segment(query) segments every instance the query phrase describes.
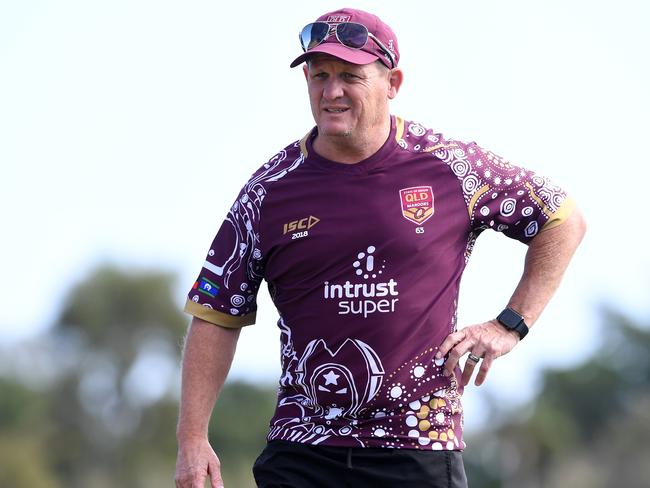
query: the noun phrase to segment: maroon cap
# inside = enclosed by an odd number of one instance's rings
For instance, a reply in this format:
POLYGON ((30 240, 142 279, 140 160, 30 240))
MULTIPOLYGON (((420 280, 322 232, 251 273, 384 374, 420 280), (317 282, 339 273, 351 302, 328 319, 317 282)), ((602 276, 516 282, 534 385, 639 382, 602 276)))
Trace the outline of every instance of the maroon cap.
MULTIPOLYGON (((300 55, 291 63, 290 67, 294 67, 302 63, 311 55, 315 53, 323 53, 331 55, 353 64, 363 65, 379 60, 389 68, 393 67, 390 58, 371 37, 362 49, 349 48, 341 44, 333 32, 325 41, 300 55)), ((345 22, 352 22, 362 24, 368 29, 369 33, 376 37, 379 41, 393 56, 395 67, 399 60, 399 51, 396 36, 391 28, 376 16, 364 11, 348 8, 344 8, 321 16, 315 21, 325 22, 333 26, 345 22)))

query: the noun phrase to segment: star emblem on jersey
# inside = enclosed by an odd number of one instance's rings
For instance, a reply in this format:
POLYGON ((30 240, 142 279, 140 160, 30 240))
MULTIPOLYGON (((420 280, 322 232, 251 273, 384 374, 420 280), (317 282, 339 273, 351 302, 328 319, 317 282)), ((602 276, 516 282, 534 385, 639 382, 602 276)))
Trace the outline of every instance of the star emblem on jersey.
POLYGON ((431 186, 418 186, 416 187, 405 188, 399 190, 400 199, 402 214, 406 219, 418 225, 422 224, 434 214, 434 195, 431 186))
POLYGON ((338 379, 340 375, 335 374, 333 370, 330 370, 328 373, 323 375, 323 377, 325 380, 325 386, 330 385, 330 384, 337 385, 337 379, 338 379))

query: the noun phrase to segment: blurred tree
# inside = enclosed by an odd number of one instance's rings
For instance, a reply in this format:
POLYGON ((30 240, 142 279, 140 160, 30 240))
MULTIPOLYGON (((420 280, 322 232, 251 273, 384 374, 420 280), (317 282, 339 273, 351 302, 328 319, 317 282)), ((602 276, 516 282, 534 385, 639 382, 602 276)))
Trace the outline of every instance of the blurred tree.
POLYGON ((480 433, 473 440, 467 454, 472 487, 547 487, 604 488, 623 486, 627 488, 647 487, 650 479, 650 445, 647 441, 650 436, 650 324, 636 324, 634 320, 610 309, 602 309, 602 347, 582 364, 570 369, 546 371, 541 391, 524 411, 528 414, 524 418, 513 416, 512 420, 493 430, 480 433))
POLYGON ((176 419, 176 401, 172 393, 176 383, 181 339, 188 321, 175 304, 172 293, 173 280, 171 275, 158 272, 130 272, 109 267, 101 267, 72 289, 52 332, 60 343, 71 339, 80 344, 77 365, 67 371, 51 394, 48 414, 53 426, 48 437, 50 445, 66 447, 52 451, 51 463, 67 487, 118 486, 161 486, 156 481, 163 471, 167 481, 172 478, 175 446, 173 433, 176 419), (147 476, 137 476, 144 470, 149 472, 147 476))
MULTIPOLYGON (((183 336, 189 320, 175 304, 173 296, 173 276, 155 271, 129 271, 102 266, 73 288, 66 297, 60 316, 46 337, 13 350, 12 371, 16 377, 40 385, 40 392, 13 381, 0 379, 0 487, 65 488, 143 488, 169 486, 173 481, 176 452, 175 428, 177 419, 180 354, 183 336)), ((252 486, 251 465, 262 447, 275 400, 275 389, 229 381, 224 388, 211 425, 212 439, 224 463, 224 476, 232 487, 252 486)))
POLYGON ((13 381, 0 377, 0 432, 6 435, 22 433, 27 429, 35 429, 42 430, 44 422, 44 418, 43 414, 45 407, 45 400, 39 393, 13 381))
POLYGON ((151 335, 176 342, 184 333, 188 319, 178 308, 172 294, 174 279, 171 274, 151 271, 129 272, 112 267, 101 267, 71 290, 65 302, 60 316, 55 325, 59 331, 81 333, 86 340, 89 347, 104 351, 109 351, 122 371, 132 363, 143 341, 151 339, 151 335))
POLYGON ((0 487, 23 488, 57 488, 61 486, 47 466, 47 447, 44 441, 44 432, 46 424, 44 413, 45 409, 45 400, 41 394, 9 380, 0 378, 0 487))
POLYGON ((226 486, 243 488, 248 487, 255 487, 251 469, 256 458, 265 446, 269 420, 273 414, 276 402, 276 391, 272 388, 241 382, 231 382, 226 384, 216 406, 215 411, 210 423, 210 440, 222 463, 222 473, 226 486))

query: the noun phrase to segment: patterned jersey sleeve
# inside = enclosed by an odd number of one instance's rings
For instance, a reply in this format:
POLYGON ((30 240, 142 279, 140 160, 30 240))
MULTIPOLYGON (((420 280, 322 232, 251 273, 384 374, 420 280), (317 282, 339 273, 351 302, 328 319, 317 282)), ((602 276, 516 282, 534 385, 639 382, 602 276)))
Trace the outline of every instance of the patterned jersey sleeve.
POLYGON ((262 196, 262 190, 250 181, 241 191, 237 199, 230 209, 213 241, 198 277, 189 293, 185 308, 187 313, 220 326, 237 328, 255 323, 256 309, 256 295, 262 280, 263 270, 259 240, 259 226, 262 196))
POLYGON ((565 220, 574 208, 573 201, 567 196, 566 192, 548 179, 522 167, 517 166, 474 143, 467 144, 459 143, 460 152, 467 163, 467 174, 462 182, 472 228, 477 232, 490 228, 522 242, 527 243, 540 232, 556 226, 565 220))

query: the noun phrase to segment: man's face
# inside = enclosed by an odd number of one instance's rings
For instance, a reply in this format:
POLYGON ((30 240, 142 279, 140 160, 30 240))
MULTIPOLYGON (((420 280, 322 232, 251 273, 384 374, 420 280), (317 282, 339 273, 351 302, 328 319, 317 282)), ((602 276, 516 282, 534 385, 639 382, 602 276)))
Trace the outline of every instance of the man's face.
POLYGON ((350 137, 362 140, 368 137, 374 137, 373 128, 384 127, 389 116, 388 101, 395 96, 396 92, 391 82, 391 72, 375 63, 364 65, 351 64, 334 57, 326 55, 317 55, 311 58, 305 69, 312 113, 319 131, 319 136, 332 137, 350 137))

